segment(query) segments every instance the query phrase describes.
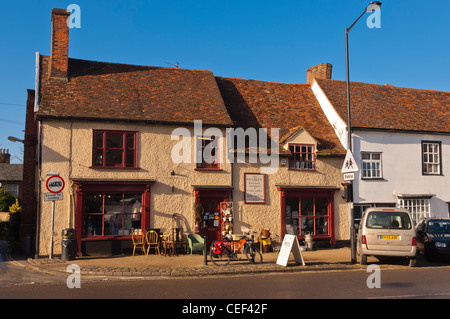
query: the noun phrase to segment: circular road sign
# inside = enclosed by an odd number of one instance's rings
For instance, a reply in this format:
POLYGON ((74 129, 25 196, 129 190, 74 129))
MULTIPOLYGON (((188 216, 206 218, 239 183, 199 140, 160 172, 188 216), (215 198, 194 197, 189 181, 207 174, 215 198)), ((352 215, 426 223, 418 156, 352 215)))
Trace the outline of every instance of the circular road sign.
POLYGON ((56 176, 51 176, 47 179, 46 186, 49 192, 54 193, 59 193, 64 189, 65 183, 63 178, 55 175, 56 176))

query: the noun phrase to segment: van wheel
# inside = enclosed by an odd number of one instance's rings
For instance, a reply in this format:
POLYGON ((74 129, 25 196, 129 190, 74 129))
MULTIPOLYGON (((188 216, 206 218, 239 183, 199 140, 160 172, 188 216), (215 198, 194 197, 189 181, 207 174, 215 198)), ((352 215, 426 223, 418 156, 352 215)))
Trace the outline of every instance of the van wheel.
POLYGON ((367 265, 367 255, 361 254, 360 255, 360 264, 363 265, 367 265))
POLYGON ((416 258, 410 258, 409 261, 409 267, 415 267, 416 265, 416 258))

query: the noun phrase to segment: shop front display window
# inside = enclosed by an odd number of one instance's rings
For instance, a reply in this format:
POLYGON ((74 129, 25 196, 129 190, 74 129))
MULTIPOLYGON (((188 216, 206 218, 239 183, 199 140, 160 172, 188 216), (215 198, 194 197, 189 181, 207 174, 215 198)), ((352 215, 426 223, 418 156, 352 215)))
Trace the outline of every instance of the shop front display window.
POLYGON ((315 235, 329 235, 329 200, 325 197, 293 197, 289 198, 286 198, 285 207, 285 214, 286 234, 299 235, 303 236, 309 233, 315 235))
POLYGON ((142 194, 124 193, 114 193, 97 192, 93 193, 85 193, 84 223, 84 237, 103 236, 124 236, 131 235, 134 229, 142 229, 142 194))

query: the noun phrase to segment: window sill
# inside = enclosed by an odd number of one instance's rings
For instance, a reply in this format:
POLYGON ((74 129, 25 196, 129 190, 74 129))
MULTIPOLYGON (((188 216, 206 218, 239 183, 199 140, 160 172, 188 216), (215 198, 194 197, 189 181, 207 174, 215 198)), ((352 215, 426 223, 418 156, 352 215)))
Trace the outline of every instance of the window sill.
POLYGON ((116 169, 123 170, 139 170, 142 168, 138 167, 112 167, 94 166, 89 166, 90 169, 99 169, 112 170, 116 169))
POLYGON ((288 168, 288 170, 295 171, 309 171, 313 172, 317 170, 315 168, 311 169, 303 168, 288 168))
POLYGON ((223 171, 223 169, 219 168, 196 168, 193 170, 198 171, 223 171))
POLYGON ((383 178, 363 178, 362 176, 361 180, 368 181, 385 181, 385 179, 383 178))

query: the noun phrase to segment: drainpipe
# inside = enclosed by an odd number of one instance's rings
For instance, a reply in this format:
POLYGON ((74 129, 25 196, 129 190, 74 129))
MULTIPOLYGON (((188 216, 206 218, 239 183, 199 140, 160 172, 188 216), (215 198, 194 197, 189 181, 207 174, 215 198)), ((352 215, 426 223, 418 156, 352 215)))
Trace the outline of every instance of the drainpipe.
MULTIPOLYGON (((37 179, 37 197, 38 205, 36 205, 36 222, 35 255, 35 259, 39 257, 39 251, 40 241, 39 241, 41 213, 41 170, 42 132, 42 122, 38 120, 37 145, 37 156, 38 164, 36 177, 37 179)), ((39 109, 40 85, 40 53, 36 51, 36 68, 35 91, 35 99, 34 110, 35 114, 39 109)))

